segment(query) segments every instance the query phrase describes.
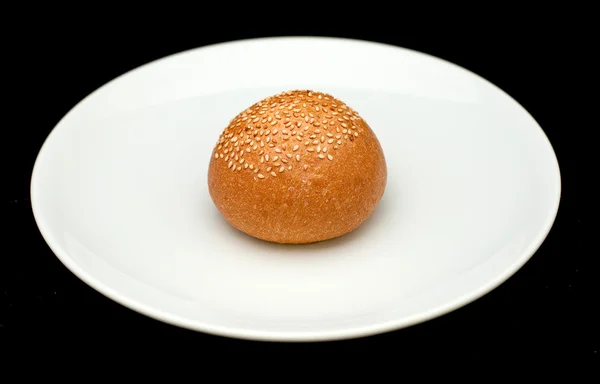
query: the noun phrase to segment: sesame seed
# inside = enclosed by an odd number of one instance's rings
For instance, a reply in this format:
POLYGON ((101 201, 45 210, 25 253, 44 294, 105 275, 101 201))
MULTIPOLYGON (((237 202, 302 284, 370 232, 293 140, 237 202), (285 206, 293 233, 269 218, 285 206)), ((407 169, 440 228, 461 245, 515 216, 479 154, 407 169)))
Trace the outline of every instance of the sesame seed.
POLYGON ((307 170, 309 166, 306 164, 303 166, 304 170, 307 170))
POLYGON ((240 164, 243 164, 245 162, 245 158, 244 160, 243 158, 239 160, 240 164))
POLYGON ((258 145, 256 144, 251 148, 254 150, 256 150, 258 147, 258 145))
POLYGON ((255 169, 254 168, 253 164, 250 164, 249 168, 251 169, 255 169))
POLYGON ((305 146, 310 144, 310 141, 306 141, 304 144, 305 146))
POLYGON ((334 139, 332 138, 326 141, 330 144, 334 142, 334 139))
POLYGON ((233 161, 229 161, 228 166, 228 168, 232 168, 231 167, 233 163, 233 161))
POLYGON ((270 174, 274 177, 278 176, 277 175, 276 173, 272 171, 270 174))
POLYGON ((257 117, 253 119, 252 122, 255 123, 259 121, 259 118, 257 117))
POLYGON ((268 172, 270 172, 272 168, 273 167, 269 167, 265 170, 268 172))
POLYGON ((348 140, 348 135, 345 135, 344 138, 346 140, 348 140))
POLYGON ((304 122, 308 122, 309 121, 309 117, 307 115, 304 120, 306 121, 304 122))
POLYGON ((330 154, 328 154, 327 157, 329 160, 333 160, 333 156, 330 154))
POLYGON ((220 156, 218 157, 223 158, 223 154, 222 153, 218 155, 220 156))
POLYGON ((300 161, 300 156, 298 153, 295 158, 296 158, 297 161, 300 161))
POLYGON ((357 131, 355 131, 354 134, 355 137, 359 137, 357 136, 359 135, 357 131))
POLYGON ((325 137, 323 136, 321 136, 321 142, 324 142, 325 141, 325 137))
POLYGON ((316 137, 316 135, 314 134, 312 135, 310 135, 309 138, 311 139, 315 139, 316 137))
POLYGON ((235 135, 231 140, 231 142, 237 142, 238 139, 235 135))
POLYGON ((219 154, 217 153, 215 153, 215 159, 218 159, 219 158, 219 154))
POLYGON ((321 159, 324 159, 325 157, 325 155, 324 154, 320 154, 317 156, 321 159))
POLYGON ((342 132, 343 133, 345 134, 349 131, 347 129, 343 129, 342 132))
POLYGON ((318 140, 314 140, 313 143, 313 145, 316 145, 320 142, 318 140))
POLYGON ((297 151, 299 149, 299 145, 295 145, 293 148, 293 151, 297 151))
POLYGON ((327 124, 328 121, 325 119, 321 122, 324 124, 327 124))
POLYGON ((247 164, 249 163, 245 163, 244 166, 245 169, 247 169, 249 165, 247 164))
POLYGON ((347 127, 347 124, 345 123, 340 124, 343 126, 341 127, 347 127))
POLYGON ((339 139, 337 142, 338 145, 341 145, 342 143, 341 139, 340 141, 339 139))
POLYGON ((263 179, 264 177, 265 176, 259 173, 257 176, 259 177, 257 178, 263 179))
POLYGON ((269 143, 271 141, 271 137, 269 137, 271 136, 267 137, 265 141, 267 142, 265 143, 269 143))
POLYGON ((279 156, 275 155, 272 159, 272 161, 277 161, 279 158, 279 156))
POLYGON ((236 154, 234 158, 235 158, 235 161, 238 161, 239 160, 239 156, 236 154))
POLYGON ((297 125, 299 128, 302 124, 302 122, 300 121, 299 122, 298 120, 297 125))
POLYGON ((282 158, 281 161, 285 164, 289 163, 288 162, 288 160, 284 158, 282 158))
POLYGON ((265 135, 269 135, 271 131, 270 130, 266 130, 265 133, 265 135))
POLYGON ((281 150, 279 148, 275 148, 275 152, 280 153, 281 153, 281 150))
POLYGON ((322 152, 325 153, 327 152, 327 147, 323 147, 322 152))
POLYGON ((276 135, 278 133, 278 129, 275 128, 272 132, 272 135, 276 135))
POLYGON ((282 134, 287 135, 288 133, 289 132, 285 129, 283 129, 282 132, 282 134))
POLYGON ((238 166, 237 169, 237 171, 240 171, 242 167, 240 166, 238 166))
POLYGON ((312 148, 308 148, 307 151, 309 152, 313 152, 314 150, 314 148, 310 147, 312 148))
POLYGON ((333 137, 333 134, 328 132, 327 135, 329 137, 333 137))
POLYGON ((267 153, 265 156, 265 160, 268 161, 269 161, 269 156, 267 153))
POLYGON ((279 170, 280 174, 281 173, 285 170, 285 166, 282 166, 279 170))
POLYGON ((299 135, 300 136, 296 136, 296 140, 298 141, 302 141, 302 137, 299 135))
POLYGON ((321 150, 321 146, 319 144, 317 147, 317 152, 318 154, 321 150))

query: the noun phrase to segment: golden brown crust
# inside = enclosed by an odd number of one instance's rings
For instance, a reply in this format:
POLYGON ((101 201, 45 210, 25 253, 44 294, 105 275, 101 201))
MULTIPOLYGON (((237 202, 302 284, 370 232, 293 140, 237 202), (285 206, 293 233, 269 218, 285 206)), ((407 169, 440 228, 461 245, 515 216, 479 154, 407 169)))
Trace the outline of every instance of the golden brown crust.
POLYGON ((209 192, 217 208, 231 225, 251 236, 271 242, 294 244, 310 243, 334 238, 353 231, 368 218, 382 197, 386 185, 387 173, 385 160, 379 141, 366 122, 352 109, 341 101, 328 94, 306 90, 296 90, 269 97, 255 104, 235 117, 221 134, 212 154, 208 174, 209 192))

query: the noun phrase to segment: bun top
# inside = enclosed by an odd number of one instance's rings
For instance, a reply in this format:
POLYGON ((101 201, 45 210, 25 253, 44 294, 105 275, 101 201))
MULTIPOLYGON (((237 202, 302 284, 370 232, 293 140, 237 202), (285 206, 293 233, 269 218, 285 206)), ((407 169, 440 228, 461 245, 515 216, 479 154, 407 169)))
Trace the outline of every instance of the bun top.
POLYGON ((215 159, 222 159, 232 171, 244 171, 257 182, 275 178, 284 173, 292 172, 299 175, 321 168, 328 162, 336 162, 341 153, 351 151, 353 147, 348 145, 359 139, 366 129, 366 125, 358 113, 343 102, 328 94, 304 90, 294 90, 272 96, 256 103, 236 116, 224 130, 220 136, 213 155, 215 159))

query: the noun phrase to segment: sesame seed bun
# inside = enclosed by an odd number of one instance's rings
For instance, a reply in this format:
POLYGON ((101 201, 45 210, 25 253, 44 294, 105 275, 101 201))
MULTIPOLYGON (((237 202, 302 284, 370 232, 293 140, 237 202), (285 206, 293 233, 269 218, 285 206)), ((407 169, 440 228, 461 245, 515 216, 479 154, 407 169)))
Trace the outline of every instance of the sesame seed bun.
POLYGON ((290 244, 306 244, 335 238, 355 230, 369 217, 379 202, 384 192, 387 176, 386 162, 379 141, 367 123, 348 105, 328 94, 306 90, 295 90, 264 98, 236 116, 222 132, 212 153, 208 173, 208 184, 211 197, 218 210, 232 226, 253 237, 271 242, 290 244))

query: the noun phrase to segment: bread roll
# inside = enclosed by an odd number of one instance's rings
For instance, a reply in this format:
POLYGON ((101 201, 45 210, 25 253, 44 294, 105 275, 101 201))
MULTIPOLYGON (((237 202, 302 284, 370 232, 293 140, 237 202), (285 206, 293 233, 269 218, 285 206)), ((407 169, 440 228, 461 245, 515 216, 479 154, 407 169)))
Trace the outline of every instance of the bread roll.
POLYGON ((213 150, 208 171, 208 185, 211 198, 222 216, 235 228, 253 237, 271 242, 287 244, 306 244, 335 238, 355 230, 370 216, 382 197, 387 181, 386 163, 379 141, 367 123, 348 105, 328 94, 307 90, 296 90, 286 92, 263 99, 237 115, 222 132, 213 150))

